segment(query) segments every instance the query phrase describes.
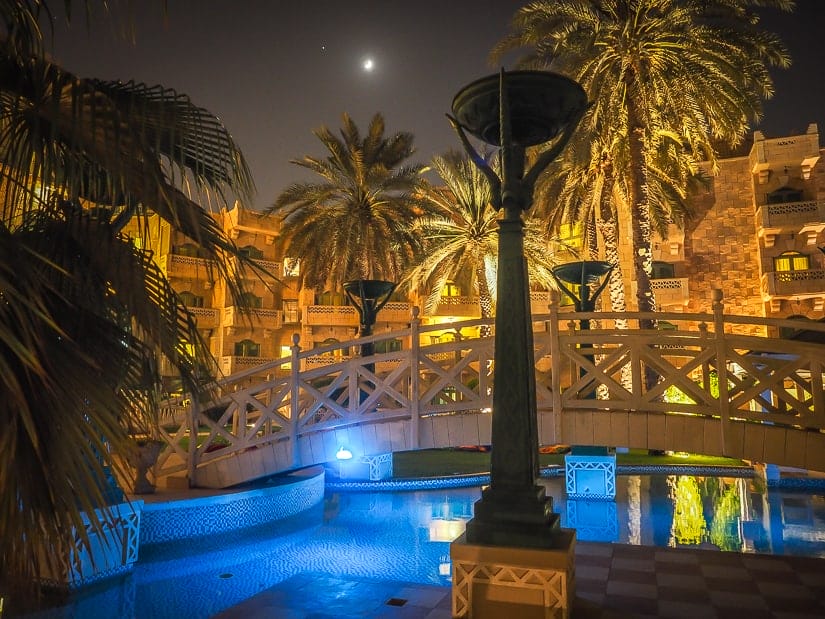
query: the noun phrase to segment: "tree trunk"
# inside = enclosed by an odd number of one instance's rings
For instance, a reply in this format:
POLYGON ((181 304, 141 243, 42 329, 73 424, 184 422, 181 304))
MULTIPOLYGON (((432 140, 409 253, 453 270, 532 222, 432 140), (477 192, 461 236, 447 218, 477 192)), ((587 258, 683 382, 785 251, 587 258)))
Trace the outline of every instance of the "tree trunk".
MULTIPOLYGON (((652 271, 652 253, 650 209, 647 179, 648 175, 646 157, 646 133, 644 125, 639 117, 638 109, 632 103, 628 106, 631 121, 630 142, 630 181, 629 186, 633 249, 634 274, 637 285, 637 298, 639 312, 656 312, 656 305, 650 282, 652 271)), ((645 365, 644 372, 646 389, 651 389, 658 380, 657 373, 645 365)), ((644 329, 655 329, 655 320, 651 318, 639 320, 639 328, 644 329)))
MULTIPOLYGON (((478 286, 480 312, 481 318, 491 318, 493 314, 493 304, 492 295, 489 288, 489 283, 487 279, 483 258, 479 265, 476 266, 476 278, 478 286)), ((489 324, 485 324, 480 327, 479 332, 479 337, 488 337, 491 333, 491 328, 489 324)))
MULTIPOLYGON (((630 181, 629 186, 633 249, 634 275, 637 285, 638 311, 643 312, 656 312, 655 300, 650 283, 652 272, 652 260, 651 225, 647 177, 647 166, 645 152, 645 129, 639 118, 635 107, 631 105, 630 112, 632 123, 630 139, 630 181)), ((654 320, 645 320, 640 326, 644 328, 654 328, 654 320)))

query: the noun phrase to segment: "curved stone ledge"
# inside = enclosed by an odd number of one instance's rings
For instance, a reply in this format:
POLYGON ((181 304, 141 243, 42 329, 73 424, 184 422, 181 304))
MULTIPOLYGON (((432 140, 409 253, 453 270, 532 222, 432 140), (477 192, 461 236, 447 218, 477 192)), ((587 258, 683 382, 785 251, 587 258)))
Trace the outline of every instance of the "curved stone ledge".
POLYGON ((293 472, 285 478, 288 482, 224 493, 212 496, 144 504, 140 529, 140 544, 145 545, 221 533, 283 519, 299 513, 323 501, 325 474, 320 466, 293 472))

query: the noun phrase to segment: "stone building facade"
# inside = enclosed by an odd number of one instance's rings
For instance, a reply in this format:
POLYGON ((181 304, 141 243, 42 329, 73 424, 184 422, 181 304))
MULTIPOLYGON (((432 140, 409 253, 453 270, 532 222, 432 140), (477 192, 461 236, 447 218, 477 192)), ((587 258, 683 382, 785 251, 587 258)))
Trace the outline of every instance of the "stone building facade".
MULTIPOLYGON (((825 168, 816 125, 810 125, 806 134, 769 139, 756 131, 749 153, 722 159, 709 189, 692 198, 693 212, 682 231, 671 225, 666 238, 656 238, 652 247, 655 266, 653 285, 660 311, 712 312, 711 291, 719 287, 723 292, 726 313, 750 316, 803 317, 820 321, 825 315, 825 168)), ((171 232, 169 227, 155 220, 148 239, 160 264, 173 285, 193 311, 219 368, 225 376, 289 354, 294 334, 299 334, 302 348, 317 348, 355 338, 358 330, 358 314, 340 291, 298 290, 299 263, 280 242, 278 219, 236 206, 213 216, 240 248, 276 277, 248 280, 251 317, 245 317, 234 307, 223 282, 216 278, 207 261, 198 256, 193 244, 171 232)), ((477 301, 451 285, 436 309, 423 321, 446 323, 444 333, 429 334, 430 339, 453 337, 448 322, 479 316, 477 301)), ((415 299, 393 299, 379 314, 375 334, 402 329, 409 323, 415 299)), ((635 299, 630 247, 622 246, 621 257, 629 309, 634 309, 635 299)), ((549 293, 532 292, 533 312, 546 312, 549 293)), ((340 359, 345 351, 310 359, 308 363, 322 365, 340 359)), ((620 239, 632 239, 629 221, 620 222, 620 239)))

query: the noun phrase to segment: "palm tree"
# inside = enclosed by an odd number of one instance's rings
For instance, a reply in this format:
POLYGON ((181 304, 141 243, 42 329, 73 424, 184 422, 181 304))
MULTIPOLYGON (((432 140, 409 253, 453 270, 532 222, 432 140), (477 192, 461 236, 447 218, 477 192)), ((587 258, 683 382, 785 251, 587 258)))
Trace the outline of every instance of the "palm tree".
POLYGON ((385 137, 385 121, 381 114, 374 114, 364 138, 350 116, 344 113, 340 138, 324 126, 314 132, 329 153, 323 158, 308 156, 291 162, 320 175, 320 181, 295 183, 282 192, 267 212, 277 214, 282 220, 282 237, 291 254, 302 261, 301 285, 318 290, 339 288, 344 281, 355 279, 381 279, 397 281, 422 248, 421 240, 414 229, 414 222, 433 211, 433 207, 422 198, 424 165, 404 163, 414 152, 412 134, 404 132, 385 137))
POLYGON ((193 240, 210 257, 240 302, 243 276, 227 267, 226 257, 243 259, 232 242, 192 197, 247 198, 253 189, 247 166, 229 134, 215 117, 172 90, 132 83, 108 82, 79 78, 46 60, 37 18, 44 5, 40 0, 0 3, 0 17, 7 35, 0 43, 0 362, 4 395, 0 404, 0 587, 13 591, 5 603, 13 608, 30 599, 31 587, 40 573, 57 567, 73 548, 71 531, 78 531, 81 545, 89 545, 82 514, 89 518, 93 530, 102 530, 113 496, 107 483, 108 467, 122 468, 134 448, 130 430, 150 432, 157 422, 155 387, 159 381, 157 354, 162 352, 177 368, 190 393, 205 388, 213 363, 194 320, 152 259, 151 250, 123 234, 126 223, 135 218, 144 227, 153 212, 193 240))
MULTIPOLYGON (((493 198, 488 180, 475 164, 462 154, 451 151, 433 159, 433 166, 444 184, 429 187, 425 196, 438 212, 432 217, 421 219, 417 225, 426 247, 420 261, 406 276, 412 289, 430 291, 424 306, 425 312, 433 312, 447 280, 463 280, 478 292, 480 314, 483 319, 493 317, 496 261, 498 249, 498 214, 493 205, 493 198)), ((524 247, 532 283, 545 287, 555 285, 549 272, 553 264, 548 251, 551 243, 544 233, 544 226, 534 218, 528 217, 526 221, 524 247)), ((486 330, 482 330, 482 336, 488 334, 486 330)))
POLYGON ((527 46, 531 51, 519 61, 522 66, 557 70, 579 81, 593 103, 585 125, 593 133, 609 132, 603 143, 620 148, 624 157, 611 150, 609 160, 627 192, 626 207, 634 228, 632 242, 639 311, 655 311, 655 302, 649 281, 652 270, 651 241, 651 191, 654 152, 686 153, 696 161, 707 160, 715 167, 715 140, 737 143, 743 139, 749 122, 760 117, 762 99, 772 95, 772 83, 767 66, 789 66, 789 56, 776 36, 759 29, 759 16, 752 8, 770 6, 785 10, 793 8, 793 0, 539 0, 520 9, 513 18, 511 33, 496 45, 490 56, 494 61, 510 50, 527 46))

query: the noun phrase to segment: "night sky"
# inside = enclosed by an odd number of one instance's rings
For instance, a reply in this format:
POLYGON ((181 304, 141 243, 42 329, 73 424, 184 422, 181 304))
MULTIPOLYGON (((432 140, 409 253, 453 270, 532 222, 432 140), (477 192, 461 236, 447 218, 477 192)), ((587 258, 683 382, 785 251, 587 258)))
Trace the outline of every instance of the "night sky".
MULTIPOLYGON (((115 11, 116 20, 98 13, 88 29, 82 16, 68 28, 60 18, 55 32, 54 57, 66 68, 84 77, 141 81, 173 88, 222 118, 248 159, 259 192, 253 206, 265 209, 289 183, 312 177, 289 161, 307 154, 324 156, 323 146, 310 132, 324 124, 337 131, 342 113, 347 111, 364 131, 375 111, 384 114, 388 132, 411 131, 418 149, 413 161, 425 163, 434 155, 460 146, 445 117, 456 91, 471 81, 498 70, 486 63, 490 47, 506 33, 509 19, 524 2, 509 0, 314 0, 169 0, 165 16, 160 0, 135 0, 132 4, 135 42, 122 35, 125 1, 115 11), (371 71, 364 66, 372 58, 371 71)), ((818 122, 825 143, 825 0, 798 0, 795 14, 785 15, 772 10, 766 26, 782 35, 795 62, 790 70, 774 72, 777 95, 765 105, 765 116, 759 128, 770 138, 805 131, 809 122, 818 122)))

